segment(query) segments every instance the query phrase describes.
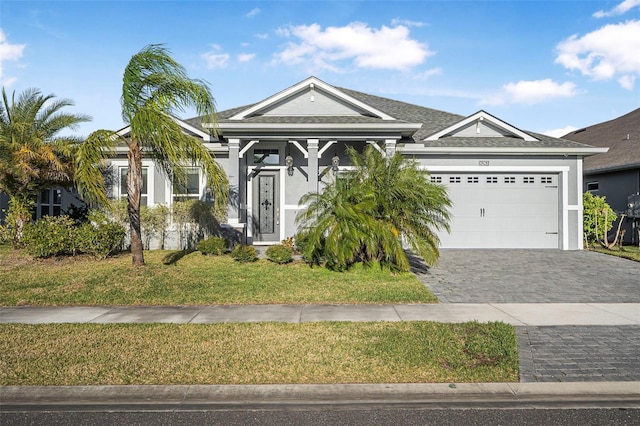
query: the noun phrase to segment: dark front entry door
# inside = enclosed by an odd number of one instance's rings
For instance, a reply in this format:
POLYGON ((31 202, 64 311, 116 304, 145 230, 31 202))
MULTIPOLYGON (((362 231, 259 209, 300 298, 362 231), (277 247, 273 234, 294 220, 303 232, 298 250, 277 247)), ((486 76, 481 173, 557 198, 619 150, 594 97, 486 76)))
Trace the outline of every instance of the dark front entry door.
POLYGON ((272 241, 277 242, 280 238, 280 208, 279 185, 279 171, 260 171, 253 177, 253 227, 254 241, 272 241))

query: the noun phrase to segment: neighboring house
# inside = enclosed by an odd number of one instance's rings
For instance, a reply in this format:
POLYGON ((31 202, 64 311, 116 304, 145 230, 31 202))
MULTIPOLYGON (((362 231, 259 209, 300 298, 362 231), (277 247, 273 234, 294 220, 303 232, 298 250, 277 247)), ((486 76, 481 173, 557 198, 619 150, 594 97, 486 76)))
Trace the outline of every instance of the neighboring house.
MULTIPOLYGON (((577 130, 566 135, 562 138, 599 147, 609 147, 608 152, 585 158, 583 171, 584 175, 584 190, 599 196, 605 196, 607 202, 617 214, 627 213, 629 196, 640 193, 640 108, 618 118, 577 130)), ((634 220, 625 219, 622 226, 625 231, 624 243, 638 243, 638 232, 633 229, 634 220)))
MULTIPOLYGON (((218 113, 218 138, 213 137, 212 124, 196 118, 179 122, 187 133, 202 139, 227 173, 234 196, 228 212, 228 223, 246 243, 257 245, 275 244, 297 233, 294 217, 304 207, 297 204, 300 197, 309 191, 320 191, 341 172, 350 168, 344 148, 349 145, 361 150, 370 145, 387 154, 400 152, 430 172, 432 181, 445 185, 453 202, 451 233, 440 232, 443 248, 541 248, 571 250, 582 248, 582 158, 606 149, 523 131, 484 111, 479 111, 466 117, 333 86, 313 76, 257 103, 218 113)), ((154 166, 153 159, 143 159, 145 178, 143 203, 169 205, 176 199, 187 196, 207 198, 201 169, 190 168, 191 177, 177 195, 175 186, 154 166)), ((127 167, 125 151, 110 161, 121 183, 127 167)), ((112 197, 121 197, 127 189, 117 183, 112 186, 112 197)))

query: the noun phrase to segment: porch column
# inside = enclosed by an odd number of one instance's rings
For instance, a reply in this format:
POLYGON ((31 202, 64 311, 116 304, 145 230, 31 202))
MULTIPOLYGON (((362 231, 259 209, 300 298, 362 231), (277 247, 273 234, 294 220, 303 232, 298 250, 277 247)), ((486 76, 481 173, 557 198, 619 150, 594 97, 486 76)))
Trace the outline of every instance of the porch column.
MULTIPOLYGON (((229 181, 229 186, 232 193, 239 196, 240 188, 240 174, 239 159, 240 139, 229 139, 228 143, 229 153, 228 177, 229 181)), ((239 205, 234 205, 234 203, 229 203, 228 210, 228 222, 232 225, 236 225, 240 222, 239 213, 239 205)))
POLYGON ((318 192, 318 151, 319 139, 307 139, 308 161, 308 192, 318 192))
POLYGON ((396 151, 396 142, 398 142, 394 139, 389 139, 385 140, 385 149, 387 157, 390 157, 394 155, 396 151))

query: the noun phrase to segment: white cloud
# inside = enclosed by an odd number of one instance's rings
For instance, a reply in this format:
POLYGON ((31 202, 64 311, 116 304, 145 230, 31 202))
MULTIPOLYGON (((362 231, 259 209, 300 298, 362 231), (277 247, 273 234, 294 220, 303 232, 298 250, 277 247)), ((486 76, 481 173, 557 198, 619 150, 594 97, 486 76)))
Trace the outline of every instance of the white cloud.
POLYGON ((342 61, 350 61, 359 68, 406 70, 424 62, 427 57, 433 55, 426 45, 410 38, 408 27, 400 25, 392 28, 383 25, 380 29, 370 28, 366 23, 354 22, 342 27, 328 27, 323 30, 318 24, 294 26, 280 28, 276 33, 282 37, 297 38, 298 42, 289 42, 284 50, 274 56, 275 61, 287 64, 296 64, 303 63, 311 65, 315 68, 337 71, 346 67, 342 61))
POLYGON ((627 89, 632 89, 635 78, 640 75, 640 25, 640 21, 628 21, 623 23, 607 25, 582 37, 574 35, 558 44, 557 49, 559 53, 555 61, 568 69, 576 69, 584 75, 591 77, 595 80, 609 80, 617 77, 621 86, 627 89))
POLYGON ((263 40, 266 39, 268 39, 269 36, 268 33, 262 33, 260 34, 256 34, 255 37, 256 37, 263 40))
POLYGON ((261 11, 259 8, 254 8, 245 15, 248 18, 252 18, 258 15, 261 11))
POLYGON ((13 44, 9 43, 2 29, 0 29, 0 84, 7 87, 11 86, 17 79, 16 77, 4 77, 4 62, 9 61, 18 61, 22 57, 24 49, 27 45, 23 44, 13 44))
POLYGON ((592 15, 596 18, 599 18, 615 16, 621 15, 627 12, 632 8, 640 6, 640 0, 624 0, 614 8, 608 11, 599 10, 592 15))
POLYGON ((228 53, 221 52, 222 48, 218 45, 212 45, 213 50, 202 54, 201 58, 205 60, 206 65, 208 69, 226 68, 229 62, 230 56, 228 53))
POLYGON ((429 69, 419 73, 416 74, 412 77, 416 80, 426 80, 433 76, 440 75, 442 74, 442 69, 440 68, 432 68, 434 69, 429 69))
POLYGON ((487 96, 480 101, 481 104, 493 105, 512 104, 526 104, 530 105, 546 101, 554 98, 571 97, 577 94, 575 84, 570 82, 558 83, 550 79, 543 80, 523 81, 505 84, 499 92, 487 96))
POLYGON ((249 53, 240 53, 242 54, 238 54, 237 57, 238 62, 248 62, 252 60, 255 56, 255 54, 249 53))
POLYGON ((407 20, 407 19, 394 18, 393 20, 392 18, 391 25, 393 26, 404 25, 408 27, 421 27, 425 25, 423 22, 407 20))
POLYGON ((559 138, 565 135, 578 129, 578 128, 570 125, 563 128, 548 130, 541 132, 542 134, 553 137, 559 138))

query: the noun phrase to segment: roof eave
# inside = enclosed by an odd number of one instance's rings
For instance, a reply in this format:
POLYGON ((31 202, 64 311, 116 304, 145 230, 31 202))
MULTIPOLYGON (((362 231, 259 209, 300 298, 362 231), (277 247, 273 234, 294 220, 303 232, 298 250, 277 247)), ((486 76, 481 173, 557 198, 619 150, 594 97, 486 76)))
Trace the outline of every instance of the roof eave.
POLYGON ((421 154, 419 153, 437 154, 470 155, 483 154, 498 155, 543 155, 588 156, 606 152, 609 148, 573 148, 551 147, 430 147, 419 144, 408 144, 397 147, 398 151, 409 154, 421 154))

